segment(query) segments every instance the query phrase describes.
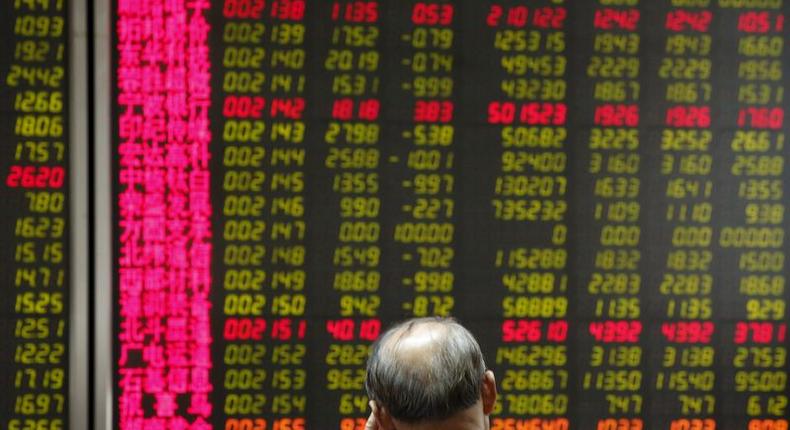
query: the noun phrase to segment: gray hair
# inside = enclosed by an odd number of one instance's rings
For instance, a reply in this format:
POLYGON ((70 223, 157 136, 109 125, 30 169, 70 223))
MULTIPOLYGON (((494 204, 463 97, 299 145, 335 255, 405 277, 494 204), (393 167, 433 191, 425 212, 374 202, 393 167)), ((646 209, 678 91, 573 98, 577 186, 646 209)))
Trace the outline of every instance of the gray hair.
POLYGON ((367 364, 366 388, 369 397, 384 407, 393 418, 409 423, 441 420, 472 406, 480 399, 484 375, 486 369, 480 347, 472 334, 452 318, 421 318, 406 321, 396 325, 383 334, 381 338, 373 344, 372 352, 367 364), (402 352, 401 343, 411 333, 422 328, 429 329, 433 335, 429 345, 418 357, 402 352))

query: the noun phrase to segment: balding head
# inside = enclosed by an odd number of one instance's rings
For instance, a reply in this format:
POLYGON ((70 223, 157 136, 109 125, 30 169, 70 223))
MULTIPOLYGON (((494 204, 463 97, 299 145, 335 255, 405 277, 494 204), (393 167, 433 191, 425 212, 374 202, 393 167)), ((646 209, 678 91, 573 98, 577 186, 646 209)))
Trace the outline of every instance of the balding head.
POLYGON ((460 411, 471 407, 480 401, 484 381, 485 365, 479 345, 471 334, 463 327, 452 319, 434 318, 424 318, 406 321, 390 329, 374 344, 372 354, 368 362, 366 386, 369 397, 386 410, 394 419, 408 423, 445 420, 460 411))

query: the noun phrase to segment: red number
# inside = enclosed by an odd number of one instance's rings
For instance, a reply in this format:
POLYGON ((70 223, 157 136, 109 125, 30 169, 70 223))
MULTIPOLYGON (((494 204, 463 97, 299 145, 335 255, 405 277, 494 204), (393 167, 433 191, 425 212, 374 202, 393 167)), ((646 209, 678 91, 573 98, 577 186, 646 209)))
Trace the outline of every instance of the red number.
POLYGON ((749 421, 748 430, 788 430, 788 420, 784 419, 779 419, 775 420, 771 419, 754 419, 749 421))
POLYGON ((526 6, 516 6, 508 10, 507 23, 508 25, 516 27, 525 27, 527 24, 529 15, 528 10, 526 6))
POLYGON ((668 13, 666 17, 665 27, 666 29, 679 32, 688 30, 702 32, 707 32, 712 19, 712 13, 709 11, 701 11, 695 12, 683 10, 675 10, 668 13))
POLYGON ((237 319, 239 318, 230 318, 225 321, 223 335, 226 340, 262 340, 264 332, 266 328, 266 321, 262 319, 258 318, 253 319, 249 318, 237 319))
POLYGON ((639 123, 639 110, 638 105, 609 104, 605 104, 596 107, 594 121, 596 125, 607 126, 617 126, 638 127, 639 123))
POLYGON ((502 338, 504 342, 537 342, 541 340, 542 336, 542 322, 537 320, 505 320, 502 325, 502 338))
POLYGON ((224 101, 223 106, 223 114, 225 117, 248 118, 261 118, 263 110, 265 106, 265 99, 262 97, 238 96, 227 96, 224 101))
POLYGON ((499 25, 500 19, 503 15, 503 10, 502 6, 498 5, 491 5, 488 16, 486 21, 488 26, 494 27, 499 25))
POLYGON ((353 115, 354 105, 353 99, 345 98, 345 99, 334 100, 332 111, 332 118, 340 120, 348 120, 352 119, 353 115))
POLYGON ((710 322, 688 321, 681 322, 663 323, 661 329, 662 333, 669 342, 680 343, 710 343, 715 328, 714 324, 710 322))
POLYGON ((449 25, 452 23, 454 12, 454 7, 450 4, 423 3, 421 2, 414 5, 412 12, 412 22, 416 25, 449 25))
POLYGON ((488 120, 489 124, 512 124, 515 119, 516 107, 514 103, 510 102, 490 102, 488 109, 488 120))
POLYGON ((541 7, 543 8, 538 8, 533 11, 533 17, 532 21, 534 26, 541 28, 563 29, 564 21, 567 15, 566 9, 561 7, 541 7))
POLYGON ((710 108, 707 106, 675 106, 667 109, 665 121, 666 125, 672 127, 699 127, 706 128, 710 126, 710 108))
POLYGON ((378 19, 378 5, 376 2, 366 1, 355 1, 343 6, 337 2, 333 3, 332 15, 332 19, 336 21, 341 19, 348 22, 367 23, 375 23, 378 19))
POLYGON ((223 15, 228 18, 260 18, 265 5, 264 0, 225 0, 223 8, 223 15))
POLYGON ((365 430, 367 420, 364 418, 343 418, 340 423, 340 430, 365 430))
POLYGON ((734 340, 735 344, 741 344, 751 342, 762 344, 771 343, 775 341, 784 342, 786 335, 786 324, 778 324, 775 328, 774 324, 767 322, 738 322, 735 327, 734 340))
POLYGON ((371 319, 362 321, 361 320, 359 334, 360 339, 365 340, 372 341, 376 339, 380 335, 381 329, 381 321, 377 319, 371 319))
POLYGON ((567 106, 563 103, 532 102, 522 105, 520 115, 520 122, 531 125, 561 125, 565 124, 567 113, 567 106))
POLYGON ((292 20, 296 21, 304 19, 305 9, 305 4, 304 0, 274 0, 272 2, 271 17, 282 20, 292 20))
POLYGON ((589 326, 589 332, 598 342, 609 343, 631 343, 638 342, 642 329, 642 324, 638 321, 605 321, 603 322, 592 322, 589 326))
POLYGON ((594 18, 594 27, 598 29, 610 30, 616 27, 622 29, 636 32, 640 17, 639 11, 635 9, 629 9, 625 10, 605 8, 606 9, 596 10, 594 18))
POLYGON ((271 335, 272 339, 279 340, 290 340, 293 336, 293 327, 291 319, 283 318, 272 322, 272 326, 271 335))
POLYGON ((63 167, 57 166, 52 167, 48 166, 23 166, 15 165, 10 167, 10 170, 6 180, 6 186, 13 188, 61 188, 65 182, 65 171, 63 167))
POLYGON ((355 328, 355 324, 353 320, 349 319, 343 319, 339 320, 328 320, 326 324, 326 329, 328 333, 330 333, 333 339, 341 341, 348 341, 353 340, 355 328))
POLYGON ((305 108, 305 102, 303 98, 297 97, 298 98, 286 99, 273 99, 271 102, 271 109, 270 116, 273 118, 280 116, 290 119, 301 119, 303 113, 305 108))
POLYGON ((784 110, 778 107, 773 108, 759 107, 747 107, 739 110, 738 121, 738 126, 742 127, 749 126, 754 128, 773 129, 781 129, 783 125, 784 110))
POLYGON ((770 29, 769 15, 768 12, 757 12, 751 11, 740 14, 738 18, 738 30, 747 33, 767 33, 770 29))
POLYGON ((547 330, 547 340, 553 342, 563 342, 567 339, 568 331, 568 325, 567 321, 552 321, 548 323, 547 330))
POLYGON ((413 118, 415 122, 439 122, 446 123, 452 121, 453 117, 454 105, 451 101, 427 101, 419 100, 415 102, 413 118))

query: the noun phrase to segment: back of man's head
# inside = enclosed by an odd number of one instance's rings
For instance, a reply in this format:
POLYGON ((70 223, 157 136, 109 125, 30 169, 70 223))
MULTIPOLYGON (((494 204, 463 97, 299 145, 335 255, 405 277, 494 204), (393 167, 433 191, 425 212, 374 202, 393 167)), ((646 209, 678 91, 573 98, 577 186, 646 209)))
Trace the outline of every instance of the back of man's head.
POLYGON ((368 362, 366 386, 370 398, 386 410, 391 417, 406 423, 443 420, 476 404, 481 398, 486 369, 481 350, 473 335, 453 319, 439 318, 423 318, 410 320, 399 324, 389 330, 373 345, 372 354, 368 362))

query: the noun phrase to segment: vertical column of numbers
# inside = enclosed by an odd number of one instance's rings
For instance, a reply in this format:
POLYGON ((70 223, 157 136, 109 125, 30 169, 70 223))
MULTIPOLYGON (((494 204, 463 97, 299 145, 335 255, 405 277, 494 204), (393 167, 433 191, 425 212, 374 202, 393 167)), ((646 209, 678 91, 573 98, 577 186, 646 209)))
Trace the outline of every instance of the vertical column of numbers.
POLYGON ((719 233, 718 241, 722 249, 732 249, 738 262, 731 267, 737 268, 725 294, 735 296, 730 301, 736 303, 732 336, 734 379, 727 382, 738 402, 732 413, 745 417, 745 421, 733 423, 732 428, 778 430, 788 428, 787 365, 787 331, 785 257, 785 239, 784 170, 785 158, 784 91, 785 17, 781 10, 783 1, 779 1, 765 8, 751 8, 729 5, 733 19, 736 48, 732 68, 737 74, 734 92, 738 99, 729 101, 737 106, 734 131, 728 145, 733 158, 728 168, 737 192, 730 202, 737 217, 733 224, 723 226, 719 233))
POLYGON ((221 265, 216 278, 221 287, 215 309, 221 306, 221 315, 214 329, 221 328, 221 347, 217 348, 224 365, 216 370, 215 379, 221 386, 217 405, 221 410, 220 428, 230 430, 268 428, 267 398, 271 375, 263 368, 269 345, 263 341, 269 321, 262 317, 267 316, 271 295, 266 291, 271 273, 265 270, 269 226, 265 215, 271 202, 267 188, 269 171, 266 167, 271 149, 263 144, 264 134, 268 132, 268 99, 263 96, 269 77, 265 70, 269 54, 266 44, 272 28, 264 20, 264 1, 246 2, 231 0, 220 3, 222 17, 213 33, 213 40, 221 39, 213 55, 222 61, 216 61, 216 87, 222 90, 217 109, 221 107, 221 116, 214 124, 214 153, 221 154, 221 164, 215 176, 215 196, 219 196, 218 212, 215 217, 219 222, 216 263, 221 265))
POLYGON ((501 280, 502 308, 501 340, 504 345, 497 350, 496 364, 505 368, 500 373, 501 400, 496 409, 495 425, 511 426, 567 428, 569 372, 567 350, 568 327, 567 226, 568 153, 567 106, 566 8, 561 1, 538 1, 524 5, 519 2, 499 2, 490 6, 485 20, 493 35, 493 48, 499 56, 499 72, 505 78, 494 82, 499 90, 487 106, 487 123, 499 129, 498 149, 495 142, 487 143, 492 150, 500 150, 500 164, 494 184, 491 213, 500 230, 493 265, 501 280))
POLYGON ((592 418, 598 430, 615 429, 641 429, 643 425, 644 400, 642 390, 645 384, 642 368, 644 350, 640 344, 643 330, 640 295, 642 283, 640 268, 642 239, 640 194, 642 183, 639 174, 642 163, 640 151, 641 138, 639 105, 641 90, 639 78, 641 70, 639 27, 642 17, 636 0, 616 4, 606 1, 598 1, 591 18, 594 30, 591 40, 592 53, 586 65, 586 75, 592 81, 593 117, 587 140, 590 151, 585 168, 593 178, 589 191, 593 197, 591 207, 593 258, 591 274, 584 280, 586 287, 579 304, 583 317, 590 320, 586 328, 592 344, 586 359, 581 384, 584 391, 590 393, 589 401, 581 400, 582 409, 599 410, 592 418))
POLYGON ((671 1, 663 19, 666 36, 663 41, 663 54, 658 65, 658 79, 663 83, 664 95, 663 121, 660 140, 660 163, 658 172, 661 176, 664 195, 660 205, 662 240, 658 243, 663 269, 651 289, 660 293, 661 300, 653 305, 659 321, 651 335, 658 335, 655 364, 657 368, 654 383, 654 417, 672 430, 689 427, 715 428, 716 399, 713 391, 716 387, 714 339, 715 326, 712 295, 716 292, 712 273, 713 253, 712 201, 713 183, 712 179, 714 140, 711 128, 712 62, 714 8, 706 1, 694 5, 671 1))
POLYGON ((68 6, 66 1, 47 0, 38 2, 13 1, 6 7, 12 14, 2 17, 3 25, 9 27, 14 38, 9 41, 11 57, 8 70, 0 70, 3 90, 11 103, 1 106, 3 116, 8 113, 12 121, 8 140, 0 143, 3 181, 0 190, 6 202, 16 202, 16 206, 1 204, 9 230, 2 235, 13 239, 5 245, 12 251, 11 264, 3 267, 11 281, 5 287, 11 305, 1 310, 3 319, 13 320, 13 343, 5 352, 4 379, 11 383, 6 402, 14 408, 2 413, 2 427, 12 429, 41 427, 52 428, 67 428, 67 373, 68 249, 68 165, 69 161, 67 115, 64 109, 68 106, 66 46, 66 21, 68 6))
POLYGON ((406 159, 402 160, 395 156, 389 160, 399 165, 407 178, 401 182, 405 197, 396 209, 401 216, 395 225, 393 238, 400 265, 404 267, 400 284, 412 298, 402 303, 402 311, 411 316, 450 315, 455 305, 454 289, 455 277, 453 269, 455 251, 453 247, 455 235, 454 162, 455 106, 453 98, 455 82, 454 29, 456 6, 450 1, 421 2, 409 1, 407 5, 395 8, 402 19, 404 14, 408 14, 408 23, 400 27, 408 31, 400 33, 400 47, 409 54, 400 58, 399 68, 403 71, 399 82, 402 98, 405 94, 411 116, 400 120, 409 125, 398 127, 397 144, 406 148, 406 159))
POLYGON ((306 53, 304 46, 307 35, 304 20, 307 6, 305 0, 224 0, 222 7, 221 61, 222 117, 218 126, 223 157, 220 169, 222 212, 220 219, 223 243, 218 251, 222 265, 222 323, 216 328, 222 331, 224 368, 218 373, 224 389, 219 403, 223 407, 225 429, 270 428, 302 429, 305 425, 307 372, 303 367, 306 351, 306 271, 304 267, 307 251, 304 242, 306 231, 304 194, 306 185, 304 169, 307 153, 304 144, 307 124, 303 121, 306 53))
POLYGON ((365 365, 369 352, 369 344, 378 337, 381 327, 379 312, 381 304, 381 226, 379 219, 382 209, 379 181, 381 127, 378 121, 381 108, 379 94, 380 40, 382 36, 378 24, 380 17, 379 3, 375 1, 336 1, 331 4, 330 17, 332 21, 329 48, 323 59, 323 69, 331 83, 331 111, 325 113, 329 118, 323 137, 327 150, 323 166, 332 172, 332 189, 338 222, 333 225, 332 269, 331 288, 336 294, 328 295, 336 300, 329 308, 331 315, 340 317, 326 320, 326 331, 331 339, 325 356, 326 370, 326 389, 334 393, 332 405, 340 417, 337 428, 348 430, 364 427, 369 400, 364 394, 365 365))

